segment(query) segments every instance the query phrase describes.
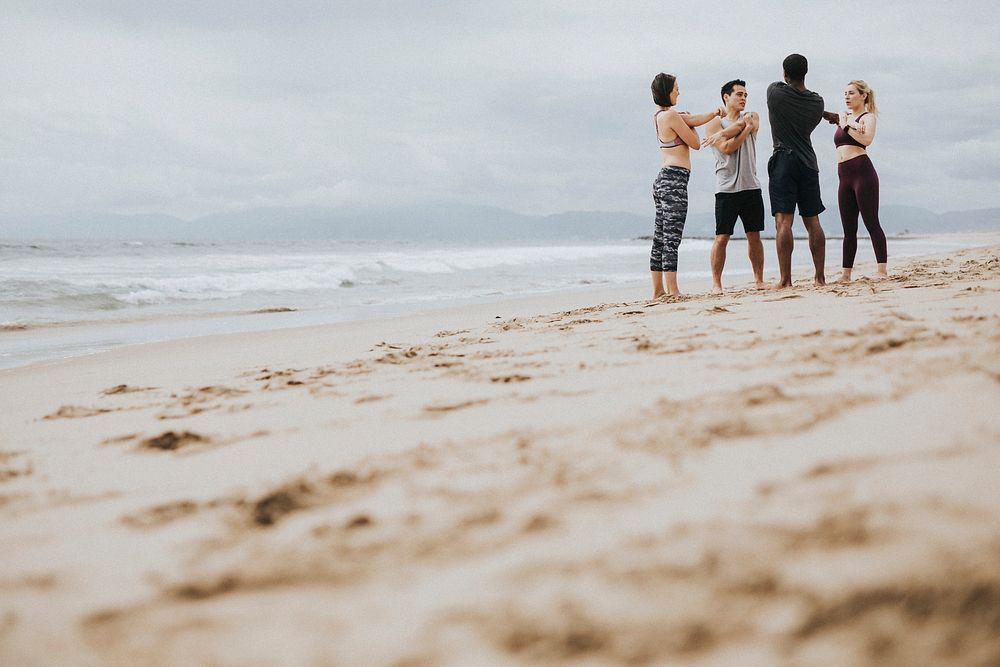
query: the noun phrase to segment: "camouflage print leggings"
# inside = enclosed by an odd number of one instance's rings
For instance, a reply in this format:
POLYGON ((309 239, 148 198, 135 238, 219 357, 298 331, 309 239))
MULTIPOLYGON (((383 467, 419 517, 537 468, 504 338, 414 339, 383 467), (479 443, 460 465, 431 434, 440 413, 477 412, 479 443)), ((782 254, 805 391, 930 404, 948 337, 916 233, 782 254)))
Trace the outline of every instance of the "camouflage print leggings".
POLYGON ((677 268, 678 251, 686 218, 688 203, 687 187, 691 170, 681 167, 669 166, 661 169, 653 185, 653 197, 656 210, 655 227, 650 260, 650 270, 657 272, 675 272, 677 268))

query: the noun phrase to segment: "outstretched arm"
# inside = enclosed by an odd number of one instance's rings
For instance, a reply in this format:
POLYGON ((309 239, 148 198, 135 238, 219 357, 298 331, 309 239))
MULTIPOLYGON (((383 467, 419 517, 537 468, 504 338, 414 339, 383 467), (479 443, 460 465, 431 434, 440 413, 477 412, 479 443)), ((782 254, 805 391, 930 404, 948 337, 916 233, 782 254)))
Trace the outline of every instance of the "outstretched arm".
POLYGON ((701 114, 680 113, 681 117, 689 127, 697 127, 705 124, 717 117, 722 117, 725 113, 724 107, 717 107, 715 110, 701 114))

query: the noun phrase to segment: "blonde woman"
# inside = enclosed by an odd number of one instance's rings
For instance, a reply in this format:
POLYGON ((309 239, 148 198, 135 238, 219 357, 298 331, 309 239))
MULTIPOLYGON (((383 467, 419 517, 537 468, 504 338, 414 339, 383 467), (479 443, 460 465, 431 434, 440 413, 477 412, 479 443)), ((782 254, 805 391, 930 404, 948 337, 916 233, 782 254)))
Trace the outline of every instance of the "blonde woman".
POLYGON ((850 282, 857 248, 858 215, 860 214, 869 233, 876 257, 878 277, 887 278, 887 249, 886 238, 878 220, 879 198, 879 182, 877 174, 866 150, 874 141, 877 124, 877 109, 874 90, 863 80, 852 80, 846 87, 844 95, 847 111, 841 112, 839 126, 834 135, 834 142, 837 149, 839 184, 838 199, 844 234, 841 282, 850 282))
POLYGON ((654 115, 654 123, 663 159, 661 169, 653 184, 653 197, 656 210, 655 227, 650 259, 650 266, 654 299, 667 295, 679 295, 676 276, 678 251, 686 218, 688 203, 688 182, 691 168, 690 149, 698 150, 701 144, 699 136, 693 128, 704 124, 713 118, 725 114, 721 107, 709 113, 694 115, 674 110, 679 93, 676 76, 660 72, 651 83, 652 98, 658 109, 654 115))

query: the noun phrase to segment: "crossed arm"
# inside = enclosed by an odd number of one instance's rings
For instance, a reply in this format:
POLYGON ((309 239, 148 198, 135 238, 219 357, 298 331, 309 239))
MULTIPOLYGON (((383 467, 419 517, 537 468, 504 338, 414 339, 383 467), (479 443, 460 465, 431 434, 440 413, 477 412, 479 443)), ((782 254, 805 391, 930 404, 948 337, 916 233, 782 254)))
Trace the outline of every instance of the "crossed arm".
POLYGON ((849 118, 847 112, 835 113, 836 112, 823 111, 823 118, 832 124, 838 125, 851 137, 866 147, 873 142, 875 135, 877 121, 873 115, 869 114, 859 121, 849 118))
POLYGON ((693 114, 671 110, 658 117, 657 124, 658 137, 661 123, 674 131, 681 140, 690 148, 697 150, 701 147, 700 139, 694 128, 704 124, 724 113, 724 109, 720 107, 713 111, 701 114, 693 114))
POLYGON ((875 137, 877 121, 873 114, 866 114, 860 121, 849 118, 846 112, 842 112, 838 117, 839 124, 849 136, 867 148, 872 143, 875 137))
POLYGON ((728 128, 722 129, 721 121, 712 121, 707 131, 709 132, 702 144, 704 146, 716 145, 723 154, 731 154, 739 148, 752 133, 755 137, 759 127, 759 115, 754 112, 748 112, 740 120, 731 124, 728 128))

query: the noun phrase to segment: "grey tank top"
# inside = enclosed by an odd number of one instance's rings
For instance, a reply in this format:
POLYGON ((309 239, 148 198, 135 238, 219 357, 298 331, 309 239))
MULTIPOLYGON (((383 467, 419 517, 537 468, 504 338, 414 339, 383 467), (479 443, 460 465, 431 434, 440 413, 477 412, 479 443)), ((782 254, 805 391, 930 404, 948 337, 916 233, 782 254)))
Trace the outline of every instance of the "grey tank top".
MULTIPOLYGON (((717 193, 732 193, 762 188, 756 174, 756 137, 751 133, 747 137, 739 149, 727 155, 713 145, 716 160, 717 193)), ((729 127, 730 123, 727 118, 720 118, 723 128, 729 127)))

